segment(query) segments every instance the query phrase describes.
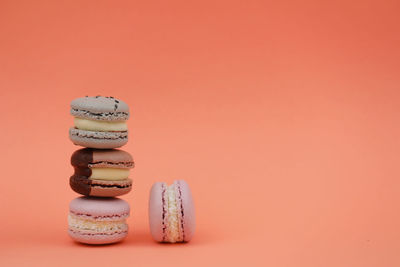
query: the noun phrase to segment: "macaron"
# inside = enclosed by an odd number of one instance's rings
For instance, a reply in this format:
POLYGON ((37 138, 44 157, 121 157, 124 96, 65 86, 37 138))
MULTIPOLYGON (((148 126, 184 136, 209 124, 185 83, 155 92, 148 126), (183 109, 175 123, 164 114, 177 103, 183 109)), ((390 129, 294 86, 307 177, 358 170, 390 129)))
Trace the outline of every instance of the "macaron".
POLYGON ((74 144, 86 147, 103 149, 116 148, 120 147, 127 143, 128 139, 128 129, 126 121, 129 119, 129 108, 127 104, 121 100, 110 97, 97 96, 93 97, 87 97, 78 98, 72 101, 70 113, 74 116, 74 127, 70 127, 69 134, 70 139, 74 144))
POLYGON ((167 242, 171 243, 182 242, 187 242, 191 240, 195 231, 195 210, 191 191, 187 183, 183 180, 176 180, 169 186, 163 182, 158 182, 153 185, 150 192, 149 205, 149 221, 151 234, 156 242, 167 242))
POLYGON ((71 157, 71 164, 74 168, 75 172, 70 178, 70 186, 77 193, 88 196, 109 197, 119 196, 128 193, 132 188, 132 181, 129 177, 129 170, 134 167, 134 162, 132 157, 129 153, 122 150, 112 149, 104 150, 100 149, 84 148, 74 152, 71 157))
POLYGON ((88 244, 106 244, 118 242, 124 239, 128 233, 128 226, 125 220, 129 217, 130 209, 129 204, 124 200, 116 198, 104 198, 80 197, 71 201, 69 206, 68 225, 68 232, 70 237, 75 241, 88 244))

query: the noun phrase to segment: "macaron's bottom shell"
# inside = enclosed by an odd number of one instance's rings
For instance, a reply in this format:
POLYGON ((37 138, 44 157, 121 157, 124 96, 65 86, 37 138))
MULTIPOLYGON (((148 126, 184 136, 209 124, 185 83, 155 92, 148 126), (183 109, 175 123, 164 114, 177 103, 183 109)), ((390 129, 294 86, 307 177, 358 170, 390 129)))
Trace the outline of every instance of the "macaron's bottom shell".
POLYGON ((74 175, 70 177, 70 185, 73 190, 78 193, 84 195, 88 196, 105 197, 114 197, 123 195, 129 193, 132 189, 132 180, 128 179, 119 181, 92 180, 86 177, 82 176, 76 176, 74 175))
POLYGON ((132 188, 132 185, 128 185, 130 186, 119 188, 121 187, 107 187, 92 185, 90 193, 90 196, 107 197, 111 197, 120 196, 126 194, 130 192, 132 188))
POLYGON ((78 231, 74 231, 70 229, 68 231, 69 236, 74 240, 81 243, 90 244, 109 244, 116 243, 121 241, 127 236, 128 232, 118 232, 110 234, 93 234, 83 233, 78 231))
POLYGON ((107 149, 122 147, 124 145, 128 142, 128 131, 118 132, 100 132, 83 130, 74 128, 70 128, 69 133, 69 137, 72 142, 76 145, 80 145, 81 146, 90 148, 107 149))

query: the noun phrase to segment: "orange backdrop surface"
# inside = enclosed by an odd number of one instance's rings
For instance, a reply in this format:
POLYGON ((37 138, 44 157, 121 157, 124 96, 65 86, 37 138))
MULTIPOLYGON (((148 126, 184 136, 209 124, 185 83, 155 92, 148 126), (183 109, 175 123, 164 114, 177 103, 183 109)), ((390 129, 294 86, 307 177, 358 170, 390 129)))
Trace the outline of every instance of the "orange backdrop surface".
POLYGON ((110 1, 0 1, 0 49, 1 175, 0 266, 197 266, 400 267, 400 186, 399 173, 400 129, 400 1, 110 1), (71 154, 77 149, 68 139, 68 130, 72 123, 69 108, 70 100, 87 95, 113 96, 125 100, 131 107, 129 143, 123 148, 134 156, 136 167, 133 171, 134 190, 123 198, 131 203, 130 232, 125 242, 109 246, 85 246, 72 242, 67 235, 68 202, 78 196, 69 188, 68 181, 73 170, 69 162, 71 154), (156 181, 171 181, 184 178, 191 185, 197 210, 197 232, 190 244, 163 245, 153 242, 148 229, 147 204, 150 187, 156 181))

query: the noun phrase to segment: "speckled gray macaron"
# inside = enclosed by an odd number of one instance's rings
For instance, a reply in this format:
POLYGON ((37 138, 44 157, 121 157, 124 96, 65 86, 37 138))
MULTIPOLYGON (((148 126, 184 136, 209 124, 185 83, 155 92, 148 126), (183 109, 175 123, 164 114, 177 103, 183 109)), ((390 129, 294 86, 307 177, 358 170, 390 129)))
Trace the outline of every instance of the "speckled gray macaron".
MULTIPOLYGON (((110 97, 97 96, 91 97, 86 96, 86 97, 77 98, 71 102, 71 108, 70 113, 75 117, 97 121, 107 121, 111 122, 126 121, 129 117, 129 108, 127 104, 121 100, 110 97)), ((90 148, 108 149, 121 147, 128 142, 128 131, 91 131, 79 129, 71 127, 69 131, 69 137, 74 144, 90 148)))

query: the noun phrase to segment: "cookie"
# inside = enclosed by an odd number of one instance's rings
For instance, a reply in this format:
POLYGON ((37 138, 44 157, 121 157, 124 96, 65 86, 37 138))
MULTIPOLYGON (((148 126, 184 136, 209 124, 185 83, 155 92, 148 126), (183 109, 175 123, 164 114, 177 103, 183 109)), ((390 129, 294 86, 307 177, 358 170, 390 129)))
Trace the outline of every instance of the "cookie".
POLYGON ((69 134, 70 139, 74 144, 90 148, 107 149, 120 147, 124 145, 128 142, 128 132, 127 121, 129 118, 129 108, 127 104, 121 100, 110 97, 97 96, 93 97, 86 97, 78 98, 72 101, 70 113, 74 116, 74 127, 70 127, 69 134))
POLYGON ((122 150, 114 149, 103 150, 99 149, 84 148, 74 152, 71 158, 71 164, 75 170, 74 174, 70 178, 70 186, 77 193, 88 196, 111 197, 123 195, 131 191, 132 187, 132 181, 129 177, 129 170, 134 167, 134 162, 132 157, 129 153, 122 150))
POLYGON ((130 209, 129 204, 124 200, 116 198, 106 198, 80 197, 70 201, 68 220, 68 234, 75 241, 88 244, 106 244, 115 243, 123 240, 128 235, 128 226, 125 220, 129 217, 130 209))
POLYGON ((149 201, 149 215, 150 231, 155 241, 172 243, 181 242, 187 242, 191 240, 195 231, 195 212, 193 200, 190 188, 184 180, 178 180, 173 182, 173 184, 168 186, 166 183, 158 182, 153 185, 151 189, 149 201))

